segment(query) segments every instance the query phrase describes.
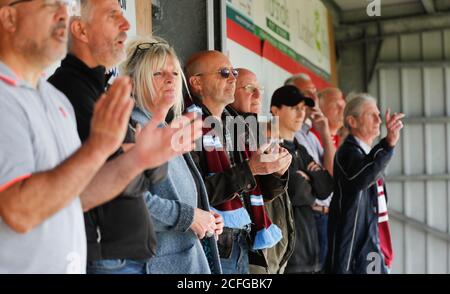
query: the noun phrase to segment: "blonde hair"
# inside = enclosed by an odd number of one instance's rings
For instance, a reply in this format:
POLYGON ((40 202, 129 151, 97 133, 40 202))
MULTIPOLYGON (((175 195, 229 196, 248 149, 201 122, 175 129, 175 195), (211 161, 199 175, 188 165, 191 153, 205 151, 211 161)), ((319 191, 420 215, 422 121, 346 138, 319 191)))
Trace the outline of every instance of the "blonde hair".
POLYGON ((172 58, 180 78, 176 79, 176 100, 172 108, 175 118, 181 116, 184 107, 183 103, 182 84, 186 82, 180 62, 174 50, 166 41, 161 38, 155 37, 138 37, 127 44, 127 59, 121 64, 120 69, 121 75, 125 75, 130 76, 133 84, 132 96, 135 101, 136 105, 142 109, 149 111, 149 103, 156 95, 153 79, 154 73, 162 68, 167 62, 168 58, 172 58), (142 43, 148 43, 152 44, 148 48, 141 50, 137 49, 142 43))

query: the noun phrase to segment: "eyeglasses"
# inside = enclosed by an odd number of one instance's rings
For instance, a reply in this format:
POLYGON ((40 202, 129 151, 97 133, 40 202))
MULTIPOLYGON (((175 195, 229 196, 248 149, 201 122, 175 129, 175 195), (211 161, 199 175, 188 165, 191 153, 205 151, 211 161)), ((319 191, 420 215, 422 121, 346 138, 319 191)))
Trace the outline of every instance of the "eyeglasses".
POLYGON ((168 46, 169 45, 165 42, 144 42, 146 43, 141 43, 137 45, 128 63, 129 66, 135 59, 139 53, 144 52, 156 45, 164 45, 168 46))
POLYGON ((239 88, 239 89, 243 89, 248 93, 255 94, 257 90, 258 92, 259 90, 260 94, 263 94, 265 89, 263 88, 265 87, 260 87, 250 84, 244 86, 239 88))
POLYGON ((195 76, 199 76, 213 74, 220 74, 221 77, 225 79, 227 79, 232 75, 236 78, 238 77, 239 73, 237 69, 229 68, 221 68, 221 69, 215 72, 207 73, 200 73, 193 75, 195 76))
MULTIPOLYGON (((80 15, 80 1, 78 0, 43 0, 43 6, 54 8, 56 10, 62 6, 66 7, 68 12, 69 16, 75 16, 80 15)), ((12 2, 7 6, 13 6, 22 3, 34 1, 35 0, 17 0, 12 2)))

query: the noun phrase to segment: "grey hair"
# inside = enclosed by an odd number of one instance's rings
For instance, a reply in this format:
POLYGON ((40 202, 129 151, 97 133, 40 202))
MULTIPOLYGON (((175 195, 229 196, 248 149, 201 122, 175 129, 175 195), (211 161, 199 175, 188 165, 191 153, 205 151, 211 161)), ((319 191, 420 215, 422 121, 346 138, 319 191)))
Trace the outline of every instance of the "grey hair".
POLYGON ((94 5, 91 2, 95 0, 79 0, 80 2, 80 13, 79 18, 80 16, 82 20, 86 21, 90 21, 92 17, 92 9, 94 5))
POLYGON ((286 86, 289 85, 294 85, 295 81, 299 80, 306 81, 311 81, 311 77, 308 74, 304 73, 299 73, 301 74, 294 75, 289 78, 286 80, 284 85, 286 86))
POLYGON ((351 116, 352 117, 358 118, 361 114, 363 105, 367 103, 372 103, 377 104, 377 100, 369 94, 365 93, 351 93, 347 96, 346 100, 348 101, 345 108, 344 113, 344 125, 348 130, 352 130, 348 122, 347 118, 351 116))
MULTIPOLYGON (((91 21, 92 15, 92 8, 91 1, 93 0, 80 0, 80 8, 79 15, 75 15, 70 18, 69 27, 70 28, 72 23, 77 20, 81 20, 87 22, 91 21)), ((69 28, 68 40, 68 44, 67 44, 69 53, 71 51, 73 44, 73 38, 69 28)))
POLYGON ((148 101, 155 97, 155 90, 153 80, 154 72, 162 68, 166 63, 168 58, 172 58, 175 64, 176 70, 179 74, 181 78, 176 81, 176 91, 177 99, 172 107, 175 117, 181 116, 184 107, 183 102, 182 86, 186 81, 179 59, 174 50, 166 41, 161 38, 155 37, 138 37, 127 44, 127 58, 120 66, 119 70, 122 75, 130 76, 133 84, 133 97, 137 106, 145 110, 149 110, 149 105, 148 101), (148 49, 139 54, 135 54, 137 47, 143 43, 153 43, 153 45, 148 49))

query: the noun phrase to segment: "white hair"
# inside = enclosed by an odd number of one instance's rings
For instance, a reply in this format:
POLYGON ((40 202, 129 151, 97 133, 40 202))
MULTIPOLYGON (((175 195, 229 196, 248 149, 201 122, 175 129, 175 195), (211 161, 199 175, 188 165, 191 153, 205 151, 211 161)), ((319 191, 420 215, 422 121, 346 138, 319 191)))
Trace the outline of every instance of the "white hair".
POLYGON ((92 18, 92 7, 91 0, 79 0, 80 2, 80 6, 79 15, 73 15, 70 19, 69 23, 68 44, 67 42, 68 51, 70 52, 73 46, 73 41, 74 43, 73 37, 70 31, 70 27, 74 21, 81 20, 85 22, 90 22, 92 18))
POLYGON ((310 76, 308 74, 304 73, 299 73, 301 74, 294 75, 289 78, 285 81, 285 86, 290 85, 294 85, 295 81, 299 80, 306 81, 310 81, 312 80, 310 76))
POLYGON ((345 108, 344 113, 344 125, 348 130, 352 130, 347 120, 349 116, 357 118, 361 115, 362 110, 362 106, 367 103, 372 103, 377 104, 377 100, 374 97, 367 93, 356 93, 352 92, 347 96, 346 100, 348 101, 345 108))

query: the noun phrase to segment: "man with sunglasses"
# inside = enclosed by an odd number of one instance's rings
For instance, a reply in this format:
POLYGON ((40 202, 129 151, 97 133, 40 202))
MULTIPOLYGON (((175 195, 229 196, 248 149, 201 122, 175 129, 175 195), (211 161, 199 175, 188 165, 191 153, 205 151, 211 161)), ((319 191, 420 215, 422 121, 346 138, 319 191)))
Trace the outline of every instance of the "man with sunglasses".
MULTIPOLYGON (((223 53, 216 51, 205 51, 193 55, 187 63, 186 70, 190 91, 194 95, 193 102, 202 109, 204 124, 204 129, 201 148, 192 154, 202 174, 208 191, 210 202, 215 210, 223 216, 225 229, 219 237, 218 243, 223 273, 228 274, 244 274, 249 273, 249 263, 248 256, 251 224, 261 224, 256 218, 265 220, 267 227, 260 226, 268 233, 273 233, 277 243, 281 237, 281 233, 265 216, 265 211, 261 210, 263 199, 257 199, 258 195, 251 195, 257 185, 256 176, 264 174, 265 178, 259 181, 262 194, 268 198, 274 199, 283 193, 286 185, 286 179, 282 178, 289 166, 290 160, 289 154, 279 154, 274 156, 273 162, 264 162, 260 150, 249 157, 245 150, 236 149, 231 133, 230 126, 227 122, 232 116, 224 107, 234 102, 234 96, 238 71, 232 67, 230 60, 223 53), (220 126, 212 130, 208 130, 210 123, 220 126), (274 173, 280 173, 273 177, 274 173)), ((252 231, 251 236, 255 237, 258 232, 252 231)), ((255 248, 254 237, 250 243, 255 248)), ((263 261, 263 266, 268 266, 263 261)))
MULTIPOLYGON (((130 125, 125 139, 120 149, 108 160, 109 173, 104 173, 104 177, 120 196, 105 204, 89 211, 85 215, 88 249, 88 260, 87 273, 121 274, 129 273, 133 274, 146 273, 145 262, 155 254, 156 238, 143 196, 149 185, 165 178, 167 170, 166 165, 154 170, 140 170, 138 174, 129 172, 135 170, 135 163, 146 168, 155 167, 146 165, 154 158, 161 157, 161 164, 170 159, 163 153, 176 153, 171 145, 171 135, 175 128, 164 128, 166 136, 159 136, 154 132, 149 132, 146 126, 135 140, 134 125, 130 125), (137 150, 141 154, 139 159, 132 157, 137 150)), ((83 142, 92 131, 91 122, 94 105, 105 90, 106 84, 105 71, 114 67, 126 58, 125 43, 130 25, 125 18, 117 0, 81 0, 81 16, 72 18, 70 24, 69 53, 49 81, 67 95, 75 110, 80 138, 83 142)), ((110 187, 106 186, 95 191, 100 194, 110 187)), ((156 114, 155 122, 165 119, 156 114)))
MULTIPOLYGON (((250 254, 250 274, 282 274, 293 251, 295 243, 295 232, 294 217, 288 193, 284 193, 272 201, 264 204, 269 217, 281 230, 284 241, 264 249, 263 254, 267 267, 262 266, 255 260, 256 254, 250 254)), ((236 82, 235 101, 226 108, 234 118, 241 117, 244 119, 253 118, 257 121, 257 116, 262 114, 262 103, 264 88, 260 86, 256 74, 248 69, 240 68, 238 70, 239 75, 236 82)), ((245 135, 247 139, 256 138, 267 137, 267 134, 260 134, 262 130, 257 123, 254 127, 249 123, 245 135)))

